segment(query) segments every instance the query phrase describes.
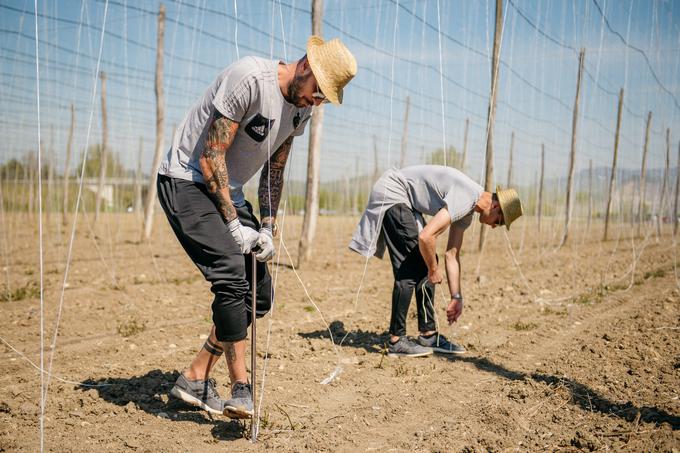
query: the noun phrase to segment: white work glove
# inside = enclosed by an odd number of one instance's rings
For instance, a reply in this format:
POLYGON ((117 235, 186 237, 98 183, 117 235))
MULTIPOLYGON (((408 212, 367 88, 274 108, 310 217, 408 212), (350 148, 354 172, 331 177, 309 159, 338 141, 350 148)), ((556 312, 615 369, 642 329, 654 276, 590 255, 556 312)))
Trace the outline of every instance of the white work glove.
POLYGON ((258 261, 264 262, 268 261, 273 258, 276 252, 273 240, 272 230, 268 228, 261 228, 259 231, 259 236, 257 242, 257 247, 261 250, 255 256, 258 261))
POLYGON ((258 232, 251 228, 241 224, 238 218, 228 222, 227 226, 232 236, 237 244, 241 249, 241 253, 246 254, 251 252, 252 248, 256 246, 259 236, 258 232))

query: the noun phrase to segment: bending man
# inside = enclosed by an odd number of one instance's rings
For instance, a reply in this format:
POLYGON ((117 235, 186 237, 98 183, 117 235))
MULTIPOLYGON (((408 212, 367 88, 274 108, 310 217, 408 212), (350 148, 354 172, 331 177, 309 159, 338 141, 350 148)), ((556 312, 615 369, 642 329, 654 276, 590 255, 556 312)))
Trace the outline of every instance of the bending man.
POLYGON ((388 355, 418 357, 434 353, 457 354, 466 352, 462 346, 452 343, 438 333, 434 309, 434 286, 444 281, 436 253, 436 239, 449 228, 449 232, 445 255, 445 266, 451 298, 446 310, 448 324, 455 323, 463 312, 463 299, 460 281, 460 251, 465 230, 470 226, 474 212, 479 213, 479 221, 494 228, 500 224, 507 227, 522 214, 522 207, 516 191, 511 188, 490 193, 461 172, 453 168, 435 165, 418 165, 399 170, 390 168, 375 184, 369 198, 368 205, 356 229, 349 248, 366 257, 375 256, 382 258, 386 246, 389 250, 395 280, 393 290, 388 355), (416 293, 419 335, 415 341, 406 336, 406 318, 414 289, 416 293), (425 223, 422 214, 433 216, 429 223, 425 223))

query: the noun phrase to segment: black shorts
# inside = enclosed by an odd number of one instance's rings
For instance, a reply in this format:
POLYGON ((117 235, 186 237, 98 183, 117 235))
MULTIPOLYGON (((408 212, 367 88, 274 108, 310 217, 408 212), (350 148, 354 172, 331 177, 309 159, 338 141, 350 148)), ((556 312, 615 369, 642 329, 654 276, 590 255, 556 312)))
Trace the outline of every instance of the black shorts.
MULTIPOLYGON (((251 322, 252 280, 252 254, 243 255, 228 229, 226 224, 206 188, 205 184, 159 175, 157 184, 159 201, 181 245, 211 286, 214 297, 212 308, 217 340, 222 341, 237 341, 247 338, 247 328, 251 322)), ((257 317, 262 317, 270 310, 273 300, 273 290, 270 276, 266 263, 257 262, 257 294, 256 309, 257 317)), ((259 230, 260 226, 249 202, 244 206, 236 208, 239 219, 243 225, 259 230)))

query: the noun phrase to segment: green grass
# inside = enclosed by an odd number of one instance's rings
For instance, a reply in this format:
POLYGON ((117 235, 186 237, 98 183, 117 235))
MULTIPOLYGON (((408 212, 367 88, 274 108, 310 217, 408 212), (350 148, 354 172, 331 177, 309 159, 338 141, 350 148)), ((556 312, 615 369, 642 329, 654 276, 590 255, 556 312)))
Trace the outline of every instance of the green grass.
POLYGON ((538 327, 538 324, 531 322, 523 323, 525 322, 518 321, 511 325, 511 326, 514 330, 519 331, 527 331, 532 330, 538 327))
POLYGON ((120 324, 119 324, 117 328, 117 332, 122 336, 127 338, 138 334, 142 332, 147 328, 144 322, 138 322, 135 318, 128 321, 120 324))
POLYGON ((28 282, 25 286, 16 288, 8 292, 7 286, 3 287, 2 293, 0 295, 0 302, 5 302, 36 298, 40 298, 40 289, 35 282, 28 282))
POLYGON ((659 268, 654 270, 650 271, 644 273, 643 278, 646 280, 652 278, 660 278, 665 277, 666 273, 665 269, 659 268))

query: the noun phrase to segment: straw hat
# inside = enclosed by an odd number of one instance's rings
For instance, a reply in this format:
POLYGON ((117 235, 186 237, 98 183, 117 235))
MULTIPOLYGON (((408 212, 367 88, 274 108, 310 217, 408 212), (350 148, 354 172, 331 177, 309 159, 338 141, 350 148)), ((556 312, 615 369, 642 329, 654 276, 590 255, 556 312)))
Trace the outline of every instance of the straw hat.
POLYGON ((343 43, 338 39, 333 39, 326 42, 320 37, 312 35, 308 40, 307 47, 307 56, 312 70, 320 89, 330 102, 341 105, 343 96, 343 89, 356 74, 357 70, 357 64, 355 58, 343 43))
POLYGON ((510 224, 513 222, 523 214, 523 210, 517 191, 511 188, 507 189, 501 189, 499 185, 496 188, 496 192, 504 219, 504 224, 509 231, 510 224))

